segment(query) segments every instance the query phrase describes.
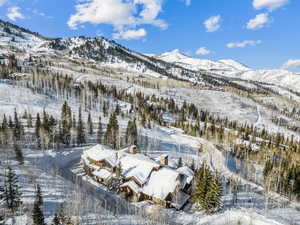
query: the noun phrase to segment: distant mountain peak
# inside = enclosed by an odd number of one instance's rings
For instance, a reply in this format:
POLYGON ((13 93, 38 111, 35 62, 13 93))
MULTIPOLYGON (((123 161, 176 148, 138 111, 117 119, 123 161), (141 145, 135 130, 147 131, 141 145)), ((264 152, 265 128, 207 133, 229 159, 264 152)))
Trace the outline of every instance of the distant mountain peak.
POLYGON ((246 71, 251 70, 249 67, 235 60, 231 59, 221 59, 223 60, 219 60, 217 61, 233 67, 237 69, 242 71, 246 71))
POLYGON ((177 60, 188 58, 188 56, 187 56, 178 49, 174 49, 174 50, 160 54, 161 55, 157 55, 157 57, 162 59, 166 57, 172 60, 173 60, 173 62, 177 60))
POLYGON ((176 49, 169 52, 167 52, 157 55, 151 55, 151 56, 164 61, 175 64, 190 70, 197 71, 209 71, 216 74, 223 75, 239 74, 242 72, 250 70, 251 69, 242 64, 238 62, 231 59, 225 59, 217 61, 207 59, 195 58, 188 56, 181 52, 177 49, 176 49))

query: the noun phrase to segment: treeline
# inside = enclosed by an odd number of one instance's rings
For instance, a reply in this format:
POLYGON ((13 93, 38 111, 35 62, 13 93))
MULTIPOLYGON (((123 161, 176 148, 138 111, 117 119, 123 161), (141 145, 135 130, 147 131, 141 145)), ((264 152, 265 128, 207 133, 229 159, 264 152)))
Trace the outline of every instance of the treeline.
POLYGON ((122 136, 118 123, 118 118, 119 112, 118 108, 112 113, 110 115, 108 123, 104 131, 104 125, 101 121, 101 116, 98 117, 98 121, 94 122, 90 113, 89 113, 86 121, 83 120, 81 110, 79 106, 77 119, 73 113, 70 106, 65 102, 62 107, 61 112, 61 119, 56 119, 53 115, 49 115, 44 109, 42 116, 38 113, 34 116, 26 111, 20 117, 15 109, 14 118, 13 120, 10 115, 8 118, 4 114, 0 124, 0 146, 5 147, 15 147, 17 153, 19 149, 17 145, 18 143, 25 146, 34 147, 38 149, 46 149, 53 148, 57 149, 61 148, 70 147, 81 146, 87 143, 94 142, 108 145, 116 149, 130 145, 137 145, 137 138, 138 134, 136 120, 130 121, 129 119, 125 134, 122 136), (89 141, 86 139, 92 139, 93 139, 89 141))

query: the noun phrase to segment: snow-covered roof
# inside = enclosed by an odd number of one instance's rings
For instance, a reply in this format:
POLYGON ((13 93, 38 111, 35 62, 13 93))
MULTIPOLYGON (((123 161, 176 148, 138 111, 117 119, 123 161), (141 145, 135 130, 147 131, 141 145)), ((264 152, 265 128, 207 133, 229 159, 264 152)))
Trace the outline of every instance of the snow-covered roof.
POLYGON ((194 171, 189 168, 190 167, 185 166, 183 167, 181 167, 177 169, 177 172, 181 174, 185 175, 186 179, 186 181, 189 185, 190 184, 194 177, 194 171))
POLYGON ((150 175, 154 168, 158 169, 160 165, 153 160, 146 156, 141 154, 123 154, 123 157, 120 157, 120 163, 122 171, 122 174, 127 178, 134 177, 142 186, 147 181, 150 175))
MULTIPOLYGON (((82 156, 85 161, 87 157, 93 160, 98 161, 104 160, 111 163, 113 165, 120 166, 122 175, 129 181, 121 185, 120 187, 128 187, 133 191, 137 193, 142 193, 160 200, 164 200, 178 190, 175 188, 184 188, 186 184, 191 182, 195 173, 187 167, 182 167, 178 169, 175 169, 169 166, 161 166, 157 158, 157 161, 143 154, 138 153, 134 154, 129 153, 129 148, 117 151, 102 145, 98 145, 84 152, 83 156, 82 156)), ((104 169, 99 168, 92 174, 101 178, 106 179, 110 177, 112 173, 104 169)), ((185 195, 181 195, 182 199, 178 202, 175 203, 181 207, 181 200, 187 198, 185 195)))
POLYGON ((178 185, 180 185, 180 183, 178 179, 179 175, 180 174, 176 171, 167 167, 162 167, 161 169, 157 171, 153 171, 148 182, 147 182, 143 188, 143 193, 144 193, 149 196, 152 196, 158 199, 165 200, 169 194, 173 193, 178 185))
POLYGON ((142 192, 142 190, 134 181, 130 181, 125 183, 120 186, 121 188, 124 187, 128 187, 133 191, 136 193, 138 193, 142 192))
POLYGON ((105 169, 99 169, 101 170, 94 171, 92 174, 95 176, 105 180, 111 177, 113 174, 109 171, 105 169))
POLYGON ((115 162, 114 158, 116 158, 116 151, 114 151, 110 148, 107 146, 101 145, 97 145, 85 151, 82 157, 85 158, 89 158, 96 161, 100 161, 106 159, 104 160, 115 162))
POLYGON ((151 173, 154 168, 158 169, 161 165, 150 158, 142 154, 132 154, 128 153, 129 147, 119 151, 112 150, 112 149, 102 145, 97 145, 84 152, 82 159, 88 158, 96 161, 100 161, 104 160, 113 166, 121 166, 121 170, 123 175, 127 178, 133 177, 142 185, 147 181, 151 173))

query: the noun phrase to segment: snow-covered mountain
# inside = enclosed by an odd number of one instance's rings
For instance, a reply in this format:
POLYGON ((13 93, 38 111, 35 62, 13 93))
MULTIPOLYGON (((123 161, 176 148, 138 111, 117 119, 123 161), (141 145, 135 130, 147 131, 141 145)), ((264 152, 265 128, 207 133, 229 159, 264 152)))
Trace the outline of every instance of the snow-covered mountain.
POLYGON ((1 48, 0 53, 4 54, 8 54, 14 52, 19 52, 34 53, 45 52, 50 53, 50 49, 46 48, 45 48, 44 44, 49 41, 51 40, 51 39, 44 37, 37 33, 28 30, 10 23, 0 20, 0 46, 1 48))
POLYGON ((194 58, 187 56, 176 49, 172 51, 157 55, 148 55, 150 56, 188 69, 196 71, 205 71, 220 75, 224 77, 232 78, 236 78, 246 80, 261 82, 278 86, 294 90, 294 91, 299 92, 300 90, 300 78, 299 74, 293 73, 286 70, 254 70, 238 62, 231 59, 225 59, 217 61, 210 60, 206 59, 194 58))
POLYGON ((206 59, 194 58, 187 56, 179 51, 180 50, 175 49, 175 50, 161 54, 157 55, 152 55, 152 57, 180 66, 181 66, 188 69, 196 71, 208 71, 221 75, 229 75, 239 73, 250 70, 251 69, 233 60, 229 59, 227 59, 216 61, 206 59))
POLYGON ((238 78, 246 80, 257 81, 279 86, 286 88, 291 89, 297 92, 300 92, 300 75, 290 72, 286 70, 249 70, 235 76, 233 75, 232 77, 238 78))
POLYGON ((113 69, 119 68, 127 70, 134 73, 152 76, 153 77, 170 78, 188 81, 199 84, 212 85, 224 85, 224 80, 217 77, 210 76, 204 71, 201 72, 187 68, 162 60, 133 51, 113 41, 102 37, 92 38, 83 37, 83 36, 71 38, 60 38, 52 39, 43 37, 37 33, 35 33, 7 22, 1 21, 0 19, 0 54, 8 54, 13 53, 17 54, 21 53, 29 55, 42 56, 40 55, 65 57, 66 59, 83 60, 102 66, 110 67, 113 69))
POLYGON ((53 39, 41 36, 37 33, 0 20, 0 54, 21 53, 28 55, 41 55, 58 56, 73 59, 82 59, 93 62, 101 66, 107 66, 113 68, 121 68, 132 72, 155 77, 173 78, 210 86, 232 85, 231 79, 234 78, 262 82, 278 86, 278 85, 299 92, 300 82, 300 76, 294 73, 283 70, 253 70, 242 64, 231 59, 225 59, 217 61, 189 57, 177 50, 157 55, 152 55, 142 54, 131 50, 113 41, 102 37, 94 38, 79 37, 69 38, 61 38, 53 39))

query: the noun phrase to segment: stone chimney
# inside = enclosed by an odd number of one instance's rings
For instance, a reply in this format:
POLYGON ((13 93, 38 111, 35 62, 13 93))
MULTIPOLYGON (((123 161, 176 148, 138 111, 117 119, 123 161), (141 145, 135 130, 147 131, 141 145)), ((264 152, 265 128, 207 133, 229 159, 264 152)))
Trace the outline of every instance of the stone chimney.
POLYGON ((163 166, 167 166, 168 164, 168 155, 161 155, 160 158, 160 165, 163 166))

